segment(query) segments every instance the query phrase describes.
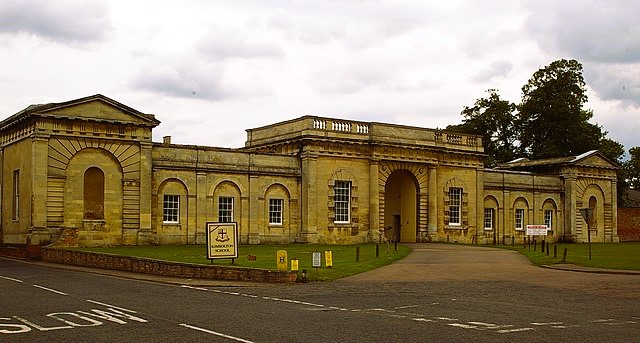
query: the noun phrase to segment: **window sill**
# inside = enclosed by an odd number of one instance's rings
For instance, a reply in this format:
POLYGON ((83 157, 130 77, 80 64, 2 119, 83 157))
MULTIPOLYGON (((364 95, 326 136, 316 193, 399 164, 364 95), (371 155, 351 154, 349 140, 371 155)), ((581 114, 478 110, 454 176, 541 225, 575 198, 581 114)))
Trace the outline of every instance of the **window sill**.
POLYGON ((450 230, 467 230, 468 228, 464 226, 460 225, 449 225, 445 226, 445 229, 450 230))

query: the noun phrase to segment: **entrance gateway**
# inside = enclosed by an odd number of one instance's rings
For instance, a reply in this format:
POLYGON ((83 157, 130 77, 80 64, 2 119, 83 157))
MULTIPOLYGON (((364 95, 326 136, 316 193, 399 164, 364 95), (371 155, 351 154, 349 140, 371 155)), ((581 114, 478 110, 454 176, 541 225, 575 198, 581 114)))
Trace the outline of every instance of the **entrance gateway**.
POLYGON ((385 203, 384 216, 385 238, 394 241, 413 243, 417 242, 418 214, 418 190, 417 182, 413 174, 405 170, 395 170, 389 177, 386 182, 385 189, 385 203))

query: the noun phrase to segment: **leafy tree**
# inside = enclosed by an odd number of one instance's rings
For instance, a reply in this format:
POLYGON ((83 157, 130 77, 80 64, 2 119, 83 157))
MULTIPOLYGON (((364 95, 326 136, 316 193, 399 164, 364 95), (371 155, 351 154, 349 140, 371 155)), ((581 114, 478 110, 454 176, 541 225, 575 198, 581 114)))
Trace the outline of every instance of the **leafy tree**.
POLYGON ((598 148, 600 142, 604 137, 601 127, 587 122, 593 115, 592 110, 584 110, 583 106, 588 100, 586 93, 585 83, 582 74, 582 66, 577 60, 566 60, 562 59, 554 62, 547 66, 535 72, 530 80, 522 88, 523 95, 519 110, 517 123, 519 132, 520 152, 533 159, 561 156, 576 155, 598 148))
POLYGON ((629 149, 630 159, 625 163, 623 168, 625 176, 631 188, 635 190, 640 190, 640 146, 636 146, 629 149))
POLYGON ((513 103, 501 99, 496 89, 488 89, 488 98, 481 98, 476 101, 473 107, 467 107, 466 105, 461 113, 464 118, 462 124, 446 128, 453 131, 483 135, 483 140, 484 150, 487 155, 486 166, 492 167, 499 163, 505 162, 513 159, 514 157, 516 135, 515 128, 515 118, 514 113, 517 106, 513 103))
POLYGON ((598 150, 610 159, 622 167, 617 174, 617 187, 618 205, 622 207, 627 204, 627 191, 629 187, 629 184, 627 180, 626 164, 623 160, 625 150, 624 149, 623 145, 618 142, 608 138, 603 138, 599 143, 598 150))

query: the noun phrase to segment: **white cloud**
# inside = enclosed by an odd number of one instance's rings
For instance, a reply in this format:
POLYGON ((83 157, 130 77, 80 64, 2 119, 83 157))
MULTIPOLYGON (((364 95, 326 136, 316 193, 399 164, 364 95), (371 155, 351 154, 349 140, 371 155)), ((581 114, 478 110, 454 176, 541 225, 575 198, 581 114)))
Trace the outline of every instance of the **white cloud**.
POLYGON ((24 34, 33 35, 60 43, 82 43, 99 41, 104 40, 111 29, 109 5, 104 1, 72 0, 68 1, 60 0, 43 1, 35 0, 5 0, 0 3, 0 32, 7 34, 24 34))
POLYGON ((0 17, 6 25, 0 28, 0 110, 7 116, 33 103, 64 101, 100 92, 139 110, 155 114, 162 122, 153 136, 172 135, 175 142, 230 147, 243 146, 245 129, 309 114, 439 128, 460 122, 462 107, 472 105, 488 88, 498 89, 503 98, 517 103, 521 88, 536 70, 560 58, 575 58, 583 63, 586 83, 592 90, 587 108, 594 108, 595 118, 613 138, 630 145, 636 137, 626 129, 638 123, 638 45, 637 16, 639 0, 619 1, 528 1, 418 1, 412 0, 336 1, 324 0, 301 2, 286 0, 205 1, 138 0, 68 1, 7 0, 0 3, 0 17), (615 118, 622 118, 628 123, 622 126, 615 118))

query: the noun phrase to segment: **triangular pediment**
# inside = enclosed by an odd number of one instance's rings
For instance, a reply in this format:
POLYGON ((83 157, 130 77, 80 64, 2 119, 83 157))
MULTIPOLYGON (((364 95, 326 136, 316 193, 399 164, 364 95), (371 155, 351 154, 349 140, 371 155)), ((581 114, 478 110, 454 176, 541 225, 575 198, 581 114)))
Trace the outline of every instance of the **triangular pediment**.
POLYGON ((601 152, 594 150, 581 155, 574 158, 574 160, 570 162, 576 165, 585 166, 589 166, 609 168, 619 168, 619 166, 601 153, 601 152))
POLYGON ((41 116, 54 117, 62 119, 81 119, 112 123, 117 124, 133 124, 154 127, 160 123, 153 115, 143 113, 102 95, 99 94, 83 98, 60 103, 53 103, 41 105, 31 105, 24 110, 9 118, 3 122, 6 123, 24 116, 41 116))

